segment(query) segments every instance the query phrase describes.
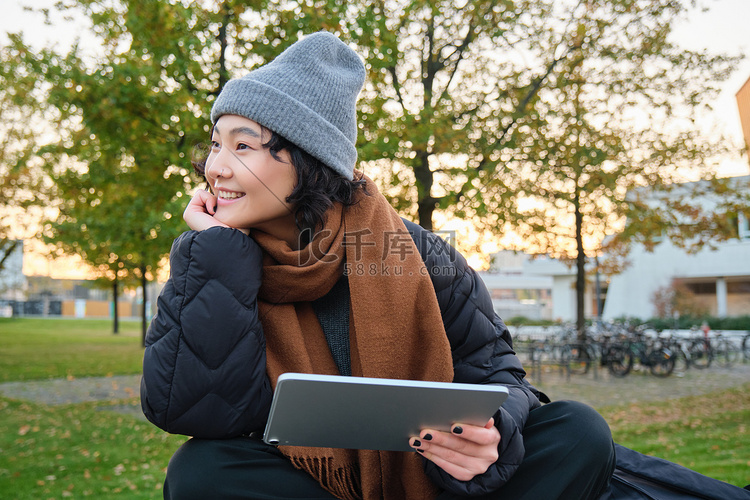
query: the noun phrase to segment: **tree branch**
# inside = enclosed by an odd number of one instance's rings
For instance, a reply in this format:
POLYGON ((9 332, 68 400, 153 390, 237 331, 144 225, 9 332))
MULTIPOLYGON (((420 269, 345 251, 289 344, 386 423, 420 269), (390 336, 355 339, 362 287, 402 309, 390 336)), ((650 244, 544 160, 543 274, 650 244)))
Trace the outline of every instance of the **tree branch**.
POLYGON ((9 238, 0 238, 0 249, 3 253, 0 259, 0 270, 4 269, 5 262, 7 261, 16 248, 20 244, 19 240, 13 240, 9 238))
POLYGON ((444 60, 445 62, 457 53, 458 57, 453 67, 448 80, 438 100, 439 103, 444 98, 457 72, 466 50, 474 38, 475 34, 474 32, 475 28, 472 22, 470 23, 468 32, 461 43, 451 55, 445 58, 442 62, 443 66, 445 66, 444 60))
POLYGON ((397 95, 398 101, 401 106, 403 111, 406 112, 406 108, 402 93, 401 92, 401 86, 398 80, 396 70, 396 66, 392 65, 387 68, 391 76, 393 83, 393 85, 397 95))

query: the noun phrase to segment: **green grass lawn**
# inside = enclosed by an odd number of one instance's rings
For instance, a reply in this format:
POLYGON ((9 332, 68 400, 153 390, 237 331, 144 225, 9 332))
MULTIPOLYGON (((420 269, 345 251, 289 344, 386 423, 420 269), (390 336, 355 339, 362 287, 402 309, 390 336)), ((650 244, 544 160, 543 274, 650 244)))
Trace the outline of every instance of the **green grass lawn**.
MULTIPOLYGON (((0 398, 0 490, 4 499, 31 500, 54 498, 89 498, 160 499, 166 465, 171 455, 186 438, 167 434, 139 418, 107 411, 110 405, 139 405, 137 398, 97 404, 89 403, 52 407, 0 398)), ((747 484, 750 452, 750 438, 747 427, 750 420, 750 386, 707 396, 692 397, 656 404, 632 405, 604 408, 602 412, 611 424, 616 441, 639 451, 676 462, 707 475, 740 486, 747 484)))
POLYGON ((0 382, 72 377, 136 374, 141 372, 143 351, 141 344, 141 324, 137 321, 121 321, 118 335, 112 334, 113 324, 111 320, 0 318, 0 382))
MULTIPOLYGON (((140 418, 111 411, 113 406, 140 405, 137 397, 112 402, 49 406, 0 397, 0 496, 4 499, 94 498, 159 499, 168 458, 186 437, 168 435, 140 418)), ((714 394, 661 402, 615 406, 599 409, 611 425, 615 441, 638 451, 670 460, 712 477, 740 486, 750 483, 750 385, 714 394)), ((50 378, 138 374, 141 369, 140 324, 135 321, 122 324, 122 334, 112 335, 110 321, 73 320, 0 319, 0 382, 50 378)))
POLYGON ((610 424, 615 441, 637 451, 669 460, 714 478, 742 487, 750 483, 750 384, 745 386, 707 395, 686 397, 665 402, 624 405, 599 409, 610 424))
MULTIPOLYGON (((87 498, 160 499, 166 466, 171 455, 186 438, 167 434, 138 417, 106 411, 107 405, 89 403, 54 407, 0 398, 0 411, 4 417, 0 421, 0 497, 7 499, 29 500, 75 498, 87 498)), ((120 405, 139 405, 137 398, 114 402, 120 405)))

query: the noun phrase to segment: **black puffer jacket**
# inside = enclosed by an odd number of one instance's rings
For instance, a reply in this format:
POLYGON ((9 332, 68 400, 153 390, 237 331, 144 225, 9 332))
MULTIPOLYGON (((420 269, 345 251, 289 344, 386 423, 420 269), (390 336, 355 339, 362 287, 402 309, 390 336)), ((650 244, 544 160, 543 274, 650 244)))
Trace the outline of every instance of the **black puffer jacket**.
MULTIPOLYGON (((187 231, 176 240, 170 253, 171 275, 158 300, 158 311, 147 333, 141 394, 143 411, 151 422, 168 432, 204 438, 225 438, 262 430, 266 424, 272 393, 265 369, 265 342, 257 311, 256 295, 260 285, 261 251, 252 239, 235 229, 212 228, 201 232, 187 231)), ((507 385, 511 395, 494 417, 501 436, 498 462, 485 473, 469 481, 457 481, 431 462, 425 461, 426 474, 440 487, 461 495, 472 496, 494 491, 504 484, 516 470, 524 455, 521 432, 531 410, 539 406, 538 392, 524 379, 525 373, 513 350, 509 331, 494 312, 490 297, 482 281, 459 253, 437 236, 410 222, 405 222, 430 273, 452 350, 455 382, 507 385)))

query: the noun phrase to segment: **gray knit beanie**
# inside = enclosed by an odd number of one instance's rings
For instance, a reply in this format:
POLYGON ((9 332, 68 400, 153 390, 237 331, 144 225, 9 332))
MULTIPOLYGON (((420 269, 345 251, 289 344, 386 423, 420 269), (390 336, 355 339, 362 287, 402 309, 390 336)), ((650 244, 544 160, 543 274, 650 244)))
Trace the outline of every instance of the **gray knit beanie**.
POLYGON ((244 77, 230 80, 221 91, 212 108, 211 119, 214 124, 223 114, 233 114, 246 117, 279 134, 348 179, 352 179, 357 158, 356 143, 357 136, 356 101, 365 79, 365 69, 362 61, 356 53, 333 34, 325 32, 318 32, 307 36, 292 45, 270 63, 252 71, 244 77))

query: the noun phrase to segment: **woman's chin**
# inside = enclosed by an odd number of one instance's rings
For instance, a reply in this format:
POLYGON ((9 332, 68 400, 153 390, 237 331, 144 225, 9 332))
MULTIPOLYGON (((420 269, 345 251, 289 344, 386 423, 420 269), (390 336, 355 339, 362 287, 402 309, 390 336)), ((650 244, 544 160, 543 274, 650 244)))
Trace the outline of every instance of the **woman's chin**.
POLYGON ((238 230, 246 234, 250 234, 249 233, 250 228, 248 228, 243 225, 238 224, 229 218, 223 218, 220 213, 220 211, 216 211, 218 212, 214 215, 214 219, 230 228, 238 230))

